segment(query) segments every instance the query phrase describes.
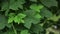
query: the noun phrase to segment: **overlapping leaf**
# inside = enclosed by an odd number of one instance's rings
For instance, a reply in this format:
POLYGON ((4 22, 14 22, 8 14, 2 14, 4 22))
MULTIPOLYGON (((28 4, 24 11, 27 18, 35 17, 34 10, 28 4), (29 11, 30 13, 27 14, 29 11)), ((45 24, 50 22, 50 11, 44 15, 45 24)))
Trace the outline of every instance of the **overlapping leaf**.
POLYGON ((16 16, 15 15, 14 22, 17 22, 19 25, 20 22, 24 23, 24 22, 23 18, 27 15, 20 13, 16 16))
POLYGON ((53 16, 54 15, 50 12, 52 11, 50 11, 46 8, 43 8, 40 13, 43 17, 47 17, 48 18, 53 16))
POLYGON ((25 3, 25 0, 16 0, 18 1, 14 0, 10 0, 10 1, 3 2, 2 5, 2 10, 12 9, 13 10, 18 10, 18 8, 19 8, 23 9, 23 5, 21 5, 25 3))
POLYGON ((39 10, 43 8, 43 5, 32 4, 30 7, 31 9, 39 12, 41 11, 39 10))
POLYGON ((35 24, 39 23, 40 22, 40 18, 41 18, 40 14, 33 10, 28 10, 24 12, 27 16, 26 17, 24 20, 25 20, 25 22, 24 26, 28 28, 30 28, 32 23, 35 24), (27 25, 28 25, 28 26, 27 27, 27 25))
POLYGON ((40 0, 42 4, 43 4, 47 7, 56 6, 57 8, 57 4, 58 5, 56 0, 40 0))
POLYGON ((22 22, 23 24, 24 22, 23 18, 27 15, 20 13, 16 15, 14 13, 10 13, 9 16, 8 23, 12 23, 14 20, 14 22, 19 24, 20 23, 22 22))

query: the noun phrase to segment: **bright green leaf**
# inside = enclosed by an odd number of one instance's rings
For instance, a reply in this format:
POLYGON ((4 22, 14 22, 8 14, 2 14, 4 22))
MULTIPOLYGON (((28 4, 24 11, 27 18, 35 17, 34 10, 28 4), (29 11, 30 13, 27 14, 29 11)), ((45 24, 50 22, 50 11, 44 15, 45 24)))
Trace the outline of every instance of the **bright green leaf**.
POLYGON ((8 23, 12 23, 14 19, 15 15, 15 13, 11 13, 7 16, 9 16, 8 19, 8 23))
POLYGON ((14 19, 14 17, 12 17, 8 19, 8 23, 12 23, 14 19))
POLYGON ((23 24, 24 22, 23 18, 27 15, 20 13, 16 16, 15 15, 14 22, 18 23, 18 24, 22 22, 23 24))

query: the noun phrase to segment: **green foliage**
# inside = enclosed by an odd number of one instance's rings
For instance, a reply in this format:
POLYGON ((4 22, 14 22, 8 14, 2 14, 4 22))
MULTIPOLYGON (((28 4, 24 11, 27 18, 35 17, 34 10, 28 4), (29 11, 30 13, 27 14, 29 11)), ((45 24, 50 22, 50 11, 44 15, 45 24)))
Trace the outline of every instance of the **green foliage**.
POLYGON ((0 0, 0 34, 50 34, 54 33, 55 34, 60 34, 60 1, 58 0, 0 0), (56 31, 56 32, 55 33, 55 31, 56 31), (51 33, 51 32, 52 32, 53 33, 51 33))
POLYGON ((24 26, 30 29, 30 28, 33 22, 34 25, 35 24, 39 23, 40 21, 41 15, 39 14, 40 13, 33 10, 28 10, 24 12, 27 16, 26 17, 24 20, 25 20, 24 26), (31 16, 31 14, 32 14, 32 15, 31 16))
POLYGON ((47 7, 49 7, 56 6, 56 8, 58 4, 56 0, 40 0, 42 4, 43 4, 47 7))
POLYGON ((5 16, 0 15, 0 29, 2 29, 6 26, 7 20, 5 16))
POLYGON ((43 8, 43 5, 38 5, 34 4, 30 6, 31 9, 39 12, 41 11, 39 10, 43 8))
POLYGON ((12 23, 14 20, 14 22, 19 24, 20 23, 22 22, 23 24, 24 22, 23 18, 27 15, 20 13, 16 15, 14 13, 10 13, 9 16, 8 23, 12 23))
POLYGON ((19 14, 16 16, 15 15, 14 22, 18 22, 19 25, 20 22, 24 23, 24 22, 23 18, 27 15, 21 13, 19 14))
POLYGON ((44 17, 48 17, 47 18, 54 16, 53 15, 49 10, 46 9, 48 8, 43 8, 40 13, 42 13, 40 14, 44 17), (46 12, 47 12, 47 13, 46 14, 46 12))
POLYGON ((29 1, 37 2, 37 0, 31 0, 29 1))
POLYGON ((23 30, 23 32, 22 30, 20 34, 31 34, 27 31, 29 30, 23 30))

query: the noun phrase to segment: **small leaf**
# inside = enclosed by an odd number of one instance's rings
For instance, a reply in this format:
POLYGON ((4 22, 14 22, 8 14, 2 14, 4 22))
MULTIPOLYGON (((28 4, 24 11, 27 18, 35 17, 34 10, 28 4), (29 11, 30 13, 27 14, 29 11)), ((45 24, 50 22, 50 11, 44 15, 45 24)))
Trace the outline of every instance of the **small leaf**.
POLYGON ((41 15, 40 14, 36 14, 34 17, 38 19, 42 18, 41 17, 41 15))
POLYGON ((22 30, 20 34, 31 34, 27 31, 29 30, 22 30))
POLYGON ((11 13, 7 16, 9 16, 8 19, 8 23, 12 23, 14 19, 15 15, 15 13, 11 13))
POLYGON ((16 16, 15 15, 14 22, 18 23, 18 24, 22 22, 23 24, 24 22, 23 18, 27 15, 20 13, 16 16))
POLYGON ((24 23, 24 20, 21 20, 22 23, 24 23))
POLYGON ((15 16, 14 21, 14 22, 19 24, 20 22, 21 24, 21 18, 17 16, 15 16))
POLYGON ((14 19, 14 17, 12 17, 8 19, 8 23, 12 23, 14 19))
POLYGON ((20 13, 17 15, 21 18, 27 17, 26 16, 26 15, 21 13, 20 13))
POLYGON ((31 9, 39 12, 41 11, 39 10, 43 8, 43 5, 32 4, 30 7, 31 9))

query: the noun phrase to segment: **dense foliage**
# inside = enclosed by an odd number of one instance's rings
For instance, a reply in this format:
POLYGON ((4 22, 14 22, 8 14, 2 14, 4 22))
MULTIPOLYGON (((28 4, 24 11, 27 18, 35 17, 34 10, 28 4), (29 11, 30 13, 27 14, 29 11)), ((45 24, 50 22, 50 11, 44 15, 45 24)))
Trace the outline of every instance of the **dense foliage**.
POLYGON ((59 5, 60 1, 60 0, 0 0, 0 34, 60 34, 60 3, 59 5))

